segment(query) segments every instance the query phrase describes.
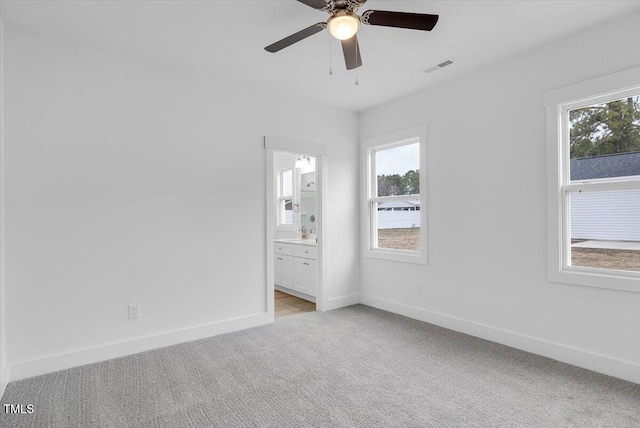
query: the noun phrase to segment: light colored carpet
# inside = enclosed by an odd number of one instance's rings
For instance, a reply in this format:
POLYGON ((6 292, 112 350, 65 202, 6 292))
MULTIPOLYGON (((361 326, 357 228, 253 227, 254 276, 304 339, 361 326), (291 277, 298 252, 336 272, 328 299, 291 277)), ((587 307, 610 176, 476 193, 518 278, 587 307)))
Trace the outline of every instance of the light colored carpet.
POLYGON ((143 353, 11 383, 3 398, 2 403, 36 404, 34 415, 0 415, 0 427, 247 427, 251 426, 468 427, 640 427, 640 386, 400 316, 359 305, 325 313, 311 313, 279 320, 270 325, 143 353))

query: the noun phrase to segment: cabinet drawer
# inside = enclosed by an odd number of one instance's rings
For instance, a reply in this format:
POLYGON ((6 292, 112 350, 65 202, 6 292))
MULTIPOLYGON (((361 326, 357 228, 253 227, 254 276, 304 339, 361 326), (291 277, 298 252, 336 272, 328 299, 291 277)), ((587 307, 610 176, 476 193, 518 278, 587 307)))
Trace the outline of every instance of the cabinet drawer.
POLYGON ((299 257, 316 260, 317 258, 317 247, 315 247, 304 245, 297 245, 295 246, 294 247, 294 251, 293 255, 297 257, 299 257))
POLYGON ((274 253, 277 254, 289 255, 293 255, 293 246, 289 244, 275 243, 274 246, 274 253))

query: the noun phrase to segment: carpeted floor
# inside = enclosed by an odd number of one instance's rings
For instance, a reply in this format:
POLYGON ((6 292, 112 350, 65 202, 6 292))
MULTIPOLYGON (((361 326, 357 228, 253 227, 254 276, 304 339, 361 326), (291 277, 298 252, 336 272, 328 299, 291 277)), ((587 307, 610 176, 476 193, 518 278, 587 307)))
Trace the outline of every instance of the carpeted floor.
POLYGON ((640 386, 389 313, 359 305, 325 313, 316 312, 278 320, 273 324, 10 383, 1 403, 35 404, 35 413, 31 415, 0 415, 0 427, 243 427, 247 426, 472 427, 640 427, 640 386))

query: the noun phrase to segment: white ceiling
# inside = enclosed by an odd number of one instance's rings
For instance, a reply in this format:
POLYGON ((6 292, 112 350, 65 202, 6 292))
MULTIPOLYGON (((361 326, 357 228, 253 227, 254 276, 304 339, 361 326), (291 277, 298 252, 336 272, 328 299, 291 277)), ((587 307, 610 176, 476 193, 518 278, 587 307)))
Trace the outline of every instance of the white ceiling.
POLYGON ((480 1, 393 1, 369 0, 360 12, 371 9, 440 14, 440 20, 432 32, 365 26, 358 32, 364 66, 357 70, 360 85, 354 85, 356 71, 346 71, 339 43, 333 40, 333 77, 328 74, 330 37, 325 31, 275 54, 264 52, 265 46, 312 24, 326 20, 327 15, 293 0, 206 1, 25 1, 1 0, 1 13, 6 25, 17 25, 44 34, 78 41, 84 44, 190 68, 220 79, 232 79, 265 85, 297 97, 348 110, 361 111, 427 86, 468 72, 479 67, 547 43, 564 35, 584 29, 617 16, 640 10, 640 0, 607 1, 480 1), (427 75, 419 71, 450 57, 455 61, 454 65, 427 75))

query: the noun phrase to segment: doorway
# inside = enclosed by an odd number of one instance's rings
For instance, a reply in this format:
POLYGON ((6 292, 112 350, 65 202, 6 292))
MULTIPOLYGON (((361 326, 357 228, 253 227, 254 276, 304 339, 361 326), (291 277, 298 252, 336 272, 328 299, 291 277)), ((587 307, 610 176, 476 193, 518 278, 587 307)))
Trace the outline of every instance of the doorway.
POLYGON ((267 251, 266 312, 277 319, 322 309, 323 297, 323 236, 322 196, 323 156, 315 146, 307 143, 289 144, 285 147, 274 147, 273 139, 264 139, 267 152, 266 179, 267 193, 266 209, 267 251))

